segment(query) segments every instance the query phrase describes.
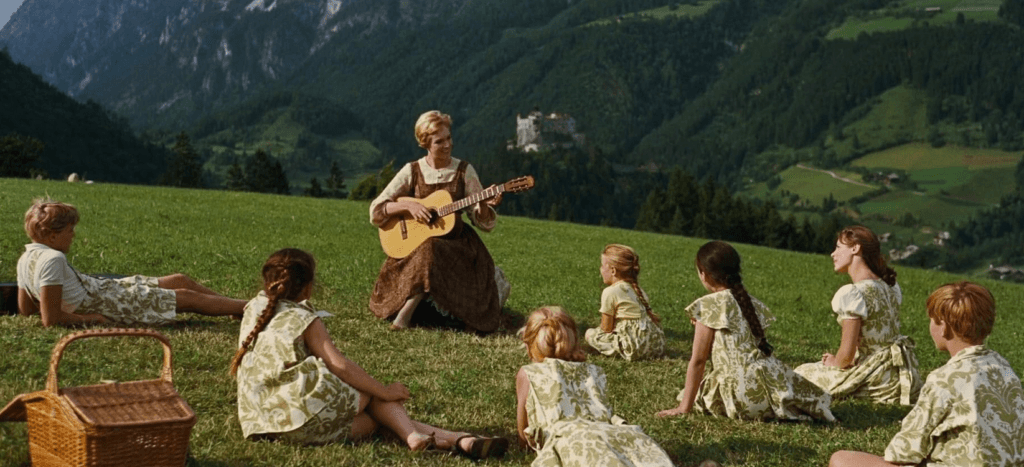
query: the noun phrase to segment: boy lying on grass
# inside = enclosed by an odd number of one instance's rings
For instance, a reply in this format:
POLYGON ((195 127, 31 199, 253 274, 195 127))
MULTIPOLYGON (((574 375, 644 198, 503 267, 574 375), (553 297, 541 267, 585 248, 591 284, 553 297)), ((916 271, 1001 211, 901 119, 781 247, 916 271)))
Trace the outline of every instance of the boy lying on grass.
POLYGON ((985 347, 984 340, 992 331, 995 318, 995 303, 990 291, 969 281, 945 284, 933 292, 927 300, 931 336, 938 350, 949 352, 951 359, 928 376, 916 404, 904 420, 901 429, 891 441, 882 457, 862 452, 840 451, 833 454, 830 461, 831 467, 858 466, 926 465, 933 466, 1024 466, 1024 393, 1019 378, 1001 355, 985 347))
POLYGON ((33 243, 28 244, 17 265, 18 299, 19 314, 26 316, 40 313, 43 326, 61 325, 68 326, 87 324, 114 323, 125 325, 160 325, 172 322, 178 311, 191 312, 208 315, 242 315, 246 301, 222 296, 180 273, 157 278, 138 275, 119 279, 104 279, 81 274, 70 266, 66 257, 75 236, 75 228, 79 220, 79 213, 73 205, 45 200, 38 200, 26 211, 24 228, 33 243))

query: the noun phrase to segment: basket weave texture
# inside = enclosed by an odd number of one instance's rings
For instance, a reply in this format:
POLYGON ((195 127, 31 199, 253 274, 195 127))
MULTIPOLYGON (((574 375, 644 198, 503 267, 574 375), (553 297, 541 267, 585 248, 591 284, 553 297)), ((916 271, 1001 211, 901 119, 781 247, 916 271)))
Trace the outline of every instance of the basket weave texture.
POLYGON ((173 387, 171 376, 171 351, 169 339, 153 330, 112 328, 79 332, 66 336, 55 346, 51 358, 46 390, 23 395, 28 424, 29 450, 33 467, 109 466, 140 467, 185 466, 191 429, 196 422, 195 414, 173 387), (164 347, 164 360, 160 379, 105 384, 57 389, 57 368, 65 347, 73 340, 104 336, 140 336, 156 338, 164 347))

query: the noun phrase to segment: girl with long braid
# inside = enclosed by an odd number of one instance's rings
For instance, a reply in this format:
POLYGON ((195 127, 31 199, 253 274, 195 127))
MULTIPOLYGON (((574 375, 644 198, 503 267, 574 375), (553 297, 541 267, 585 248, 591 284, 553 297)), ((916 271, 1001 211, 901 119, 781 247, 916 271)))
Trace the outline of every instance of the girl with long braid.
POLYGON ((830 409, 830 395, 800 376, 772 355, 774 350, 767 340, 764 330, 774 319, 765 305, 750 295, 742 283, 739 255, 731 245, 720 241, 712 241, 702 246, 697 253, 696 265, 700 281, 710 293, 695 301, 686 308, 695 327, 693 348, 686 375, 685 387, 678 397, 679 405, 675 408, 658 412, 659 417, 687 414, 695 410, 701 413, 738 419, 759 420, 812 420, 835 421, 830 409), (704 373, 709 356, 712 361, 712 371, 704 373))
POLYGON ((430 448, 450 449, 475 458, 501 456, 507 448, 508 440, 448 431, 410 419, 403 405, 410 396, 409 390, 401 383, 382 384, 338 351, 316 313, 306 302, 311 295, 315 272, 315 260, 309 253, 296 249, 282 249, 271 255, 262 268, 264 290, 246 305, 239 336, 239 348, 231 364, 231 372, 238 380, 238 412, 243 434, 250 439, 273 439, 296 444, 322 444, 369 436, 381 425, 392 431, 414 451, 430 448))
POLYGON ((836 399, 844 397, 868 398, 878 402, 911 405, 916 401, 923 382, 920 376, 912 338, 900 334, 899 312, 903 294, 896 280, 896 272, 887 265, 881 254, 879 238, 869 229, 862 226, 850 226, 839 232, 835 250, 831 255, 835 272, 849 275, 852 283, 843 286, 835 294, 831 303, 833 311, 842 330, 840 346, 835 354, 824 353, 820 361, 800 365, 794 370, 827 391, 836 399))
POLYGON ((628 361, 656 358, 660 358, 664 354, 665 336, 660 326, 660 318, 651 311, 647 296, 637 283, 640 270, 639 257, 631 247, 618 244, 608 244, 601 254, 600 274, 606 287, 602 293, 600 310, 601 318, 600 327, 588 329, 585 333, 585 340, 590 347, 605 355, 622 357, 628 361))

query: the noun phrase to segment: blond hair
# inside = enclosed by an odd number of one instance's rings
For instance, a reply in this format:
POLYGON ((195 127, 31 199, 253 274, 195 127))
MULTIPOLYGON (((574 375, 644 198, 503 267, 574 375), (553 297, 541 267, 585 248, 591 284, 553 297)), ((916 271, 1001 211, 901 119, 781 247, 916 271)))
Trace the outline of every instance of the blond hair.
POLYGON ((640 271, 639 256, 633 248, 622 244, 607 244, 601 254, 607 258, 613 269, 613 274, 621 278, 631 285, 638 299, 647 312, 651 313, 651 308, 638 283, 638 278, 640 271))
POLYGON ((938 324, 946 323, 946 332, 943 337, 950 339, 954 335, 963 339, 972 344, 981 344, 992 331, 995 319, 995 301, 989 290, 978 284, 966 281, 943 284, 931 293, 926 302, 928 316, 938 324))
POLYGON ((586 357, 579 345, 577 325, 572 317, 568 315, 562 307, 556 306, 546 306, 537 309, 531 313, 522 331, 522 340, 526 346, 530 357, 535 361, 541 361, 546 358, 555 358, 570 361, 583 362, 586 357))
POLYGON ((42 242, 49 235, 62 232, 69 227, 73 227, 78 223, 80 218, 77 209, 72 205, 54 201, 46 198, 34 200, 33 205, 26 211, 24 219, 24 228, 29 238, 36 242, 42 242))
POLYGON ((432 142, 432 138, 442 127, 451 129, 452 121, 450 115, 442 113, 436 110, 431 110, 420 115, 415 125, 415 136, 421 148, 428 148, 432 142))

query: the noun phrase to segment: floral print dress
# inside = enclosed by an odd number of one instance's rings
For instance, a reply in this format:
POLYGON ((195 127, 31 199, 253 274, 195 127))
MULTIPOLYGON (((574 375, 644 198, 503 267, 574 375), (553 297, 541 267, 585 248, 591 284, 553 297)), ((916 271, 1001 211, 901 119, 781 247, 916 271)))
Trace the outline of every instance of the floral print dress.
POLYGON ((571 362, 547 357, 543 362, 533 363, 522 367, 528 378, 530 387, 526 405, 528 422, 525 432, 531 444, 538 452, 532 467, 649 466, 653 467, 673 465, 665 452, 636 425, 629 425, 620 417, 613 415, 605 395, 606 377, 600 367, 584 362, 571 362))
MULTIPOLYGON (((238 414, 244 436, 250 438, 262 435, 298 444, 322 444, 345 439, 350 432, 352 421, 358 412, 359 392, 333 374, 321 359, 311 354, 304 342, 303 332, 318 317, 308 305, 282 300, 277 305, 276 312, 240 363, 237 374, 238 388, 238 414)), ((239 346, 243 343, 268 303, 265 293, 261 293, 247 304, 240 329, 239 346)))
MULTIPOLYGON (((601 313, 615 316, 614 332, 608 333, 599 328, 587 329, 584 336, 587 344, 600 353, 609 356, 618 356, 628 361, 660 358, 664 355, 665 335, 661 327, 649 317, 631 285, 625 281, 619 281, 603 290, 601 302, 601 313), (623 316, 623 310, 629 310, 628 316, 623 316)), ((645 299, 648 299, 646 293, 641 289, 645 299)))
MULTIPOLYGON (((774 356, 765 357, 759 349, 737 302, 729 289, 705 295, 687 307, 687 311, 693 319, 715 331, 711 359, 713 368, 705 373, 694 404, 696 412, 735 419, 758 420, 776 419, 785 420, 821 420, 830 422, 835 420, 830 408, 831 396, 797 374, 774 356)), ((765 330, 775 320, 765 305, 756 299, 750 297, 762 326, 765 330)), ((682 401, 682 390, 677 398, 682 401)))
POLYGON ((961 350, 944 365, 931 373, 921 390, 917 403, 903 421, 901 430, 891 441, 885 451, 885 460, 901 464, 919 464, 925 461, 928 466, 980 467, 985 466, 1024 466, 1024 393, 1020 380, 1002 356, 981 344, 961 350))
POLYGON ((861 319, 861 335, 853 366, 844 370, 818 362, 808 363, 798 366, 795 371, 827 391, 835 398, 848 397, 872 399, 877 402, 910 405, 916 401, 922 383, 914 350, 915 344, 911 338, 900 334, 899 310, 902 299, 901 291, 898 285, 891 287, 880 279, 868 279, 844 286, 837 291, 832 301, 832 305, 838 324, 847 319, 861 319))

